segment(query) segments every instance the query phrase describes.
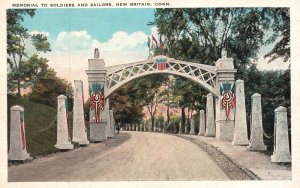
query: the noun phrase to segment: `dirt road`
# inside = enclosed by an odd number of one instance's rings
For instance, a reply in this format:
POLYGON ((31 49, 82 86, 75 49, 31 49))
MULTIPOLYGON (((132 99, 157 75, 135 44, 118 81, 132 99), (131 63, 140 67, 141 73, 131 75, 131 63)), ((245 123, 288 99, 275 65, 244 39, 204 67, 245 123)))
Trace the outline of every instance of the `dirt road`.
POLYGON ((157 133, 143 132, 127 132, 121 134, 117 139, 113 139, 108 142, 108 147, 103 143, 92 144, 87 147, 42 158, 37 159, 30 163, 9 167, 8 172, 8 181, 85 181, 108 180, 228 180, 228 178, 220 168, 211 160, 209 156, 196 145, 184 139, 169 135, 157 133), (113 144, 117 141, 125 141, 120 144, 113 144))

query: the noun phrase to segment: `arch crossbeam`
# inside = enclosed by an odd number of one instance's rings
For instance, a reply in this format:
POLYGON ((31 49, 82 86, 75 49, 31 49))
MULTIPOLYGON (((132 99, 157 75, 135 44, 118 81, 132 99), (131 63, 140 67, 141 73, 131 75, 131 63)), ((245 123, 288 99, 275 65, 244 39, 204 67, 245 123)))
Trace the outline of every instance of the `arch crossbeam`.
POLYGON ((196 63, 181 61, 165 57, 166 56, 157 56, 153 58, 143 61, 127 64, 107 67, 106 84, 107 89, 105 95, 106 97, 126 83, 136 78, 141 77, 152 74, 170 74, 185 77, 200 84, 203 87, 216 96, 218 96, 216 88, 216 67, 214 66, 205 65, 196 63))

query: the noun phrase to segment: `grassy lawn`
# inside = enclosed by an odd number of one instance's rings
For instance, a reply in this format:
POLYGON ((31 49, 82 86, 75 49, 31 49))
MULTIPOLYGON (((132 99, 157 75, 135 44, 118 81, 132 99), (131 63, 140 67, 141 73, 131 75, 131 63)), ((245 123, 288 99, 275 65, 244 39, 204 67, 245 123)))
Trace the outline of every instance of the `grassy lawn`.
POLYGON ((25 99, 19 97, 8 95, 8 137, 8 146, 9 144, 9 133, 10 111, 10 107, 17 105, 24 107, 25 121, 25 127, 27 146, 27 150, 30 154, 30 155, 34 157, 38 155, 43 155, 57 151, 58 151, 54 146, 56 143, 56 109, 45 105, 35 103, 25 99), (49 128, 49 126, 52 122, 52 124, 49 128))

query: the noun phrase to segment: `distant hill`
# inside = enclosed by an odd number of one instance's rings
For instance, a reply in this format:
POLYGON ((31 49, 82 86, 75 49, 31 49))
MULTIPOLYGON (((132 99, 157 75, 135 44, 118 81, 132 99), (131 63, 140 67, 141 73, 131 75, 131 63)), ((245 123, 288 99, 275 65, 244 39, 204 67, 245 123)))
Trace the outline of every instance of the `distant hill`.
POLYGON ((10 111, 10 107, 17 105, 24 107, 25 121, 25 129, 27 146, 27 150, 30 154, 30 155, 34 157, 38 155, 43 155, 57 151, 57 150, 54 146, 56 143, 56 114, 57 112, 55 108, 49 107, 45 105, 35 103, 30 101, 23 98, 10 95, 8 95, 8 104, 7 108, 8 112, 8 149, 9 147, 9 133, 10 111), (50 126, 51 122, 53 124, 50 126))

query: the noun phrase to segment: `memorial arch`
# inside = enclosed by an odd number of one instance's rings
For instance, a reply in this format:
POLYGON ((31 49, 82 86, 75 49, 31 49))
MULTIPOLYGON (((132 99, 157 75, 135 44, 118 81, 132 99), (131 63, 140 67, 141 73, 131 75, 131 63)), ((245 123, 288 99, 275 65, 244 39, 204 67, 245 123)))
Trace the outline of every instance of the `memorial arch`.
POLYGON ((141 61, 123 65, 119 65, 107 67, 106 80, 106 89, 105 97, 109 97, 109 95, 125 84, 136 78, 142 77, 153 74, 170 74, 179 76, 187 78, 197 83, 218 98, 218 91, 216 88, 216 67, 212 66, 195 63, 176 60, 165 56, 160 55, 144 61, 141 61))
POLYGON ((171 74, 187 78, 197 83, 209 92, 209 95, 207 101, 207 112, 211 117, 207 117, 214 128, 208 136, 215 136, 220 139, 229 140, 233 140, 234 125, 235 119, 234 112, 235 102, 234 95, 235 77, 236 69, 234 69, 233 58, 228 58, 225 56, 217 60, 214 66, 197 63, 182 61, 171 58, 161 55, 142 61, 126 64, 111 66, 106 67, 103 59, 101 59, 97 48, 95 49, 94 58, 92 59, 88 59, 88 70, 86 70, 88 77, 89 89, 91 105, 90 114, 90 137, 91 141, 102 141, 105 134, 110 134, 107 128, 103 129, 104 126, 109 127, 110 122, 109 101, 109 96, 123 85, 131 81, 131 80, 153 74, 171 74), (231 113, 228 113, 232 107, 231 113))

